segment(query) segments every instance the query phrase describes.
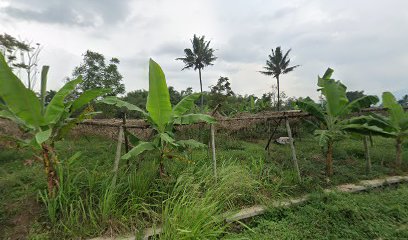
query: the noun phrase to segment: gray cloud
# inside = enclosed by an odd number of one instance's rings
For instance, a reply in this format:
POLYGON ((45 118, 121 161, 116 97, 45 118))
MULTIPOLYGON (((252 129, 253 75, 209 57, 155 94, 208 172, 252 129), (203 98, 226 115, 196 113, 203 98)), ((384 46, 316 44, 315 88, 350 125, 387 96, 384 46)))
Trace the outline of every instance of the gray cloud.
POLYGON ((130 12, 129 11, 129 0, 123 0, 119 1, 111 0, 90 0, 86 1, 78 0, 72 0, 68 1, 60 0, 53 1, 43 0, 13 0, 12 5, 0 9, 4 13, 9 16, 14 18, 45 23, 51 23, 82 26, 96 26, 104 24, 108 25, 117 23, 126 18, 130 12))
MULTIPOLYGON (((368 93, 380 94, 384 90, 396 91, 407 88, 406 69, 408 65, 407 34, 402 28, 408 25, 407 11, 408 1, 398 0, 391 2, 366 0, 354 1, 352 5, 349 1, 299 0, 289 1, 267 0, 228 0, 222 1, 210 0, 202 2, 183 0, 170 1, 154 0, 150 1, 134 0, 119 1, 107 0, 100 1, 92 0, 84 1, 8 0, 10 4, 0 9, 0 16, 11 16, 9 22, 0 22, 0 26, 4 31, 40 42, 47 46, 58 46, 70 54, 77 55, 89 48, 120 59, 120 67, 128 91, 147 87, 148 58, 152 57, 163 67, 170 84, 180 90, 192 85, 195 90, 199 90, 198 73, 192 70, 181 71, 183 63, 174 59, 183 56, 183 49, 191 47, 190 40, 195 32, 199 35, 204 34, 216 51, 217 60, 214 65, 205 69, 203 73, 204 89, 215 83, 219 76, 229 76, 234 91, 241 94, 261 94, 269 90, 274 79, 259 74, 272 47, 281 46, 285 50, 292 48, 291 58, 293 64, 301 64, 300 68, 282 78, 282 89, 291 96, 317 96, 316 89, 317 75, 323 73, 328 66, 335 68, 335 78, 341 80, 352 90, 364 90, 368 93), (78 28, 74 26, 99 26, 91 28, 78 28), (63 28, 52 23, 64 24, 63 28)), ((62 66, 69 56, 54 56, 53 61, 60 61, 56 66, 62 66)), ((67 67, 61 69, 61 75, 70 75, 65 72, 67 67)), ((71 56, 71 64, 75 63, 71 56)))

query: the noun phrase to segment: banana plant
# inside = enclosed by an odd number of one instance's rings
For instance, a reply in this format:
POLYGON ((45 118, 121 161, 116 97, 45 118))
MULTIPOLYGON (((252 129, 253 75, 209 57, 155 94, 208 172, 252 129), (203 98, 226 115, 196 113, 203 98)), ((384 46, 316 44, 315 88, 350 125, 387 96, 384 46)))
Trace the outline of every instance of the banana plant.
POLYGON ((376 103, 380 100, 375 96, 365 96, 350 102, 348 100, 346 96, 346 86, 339 81, 330 78, 335 70, 328 68, 323 76, 323 77, 318 76, 318 91, 320 91, 324 97, 326 102, 324 107, 320 106, 310 99, 305 101, 297 101, 297 106, 302 110, 309 113, 315 117, 316 121, 312 123, 317 130, 314 131, 314 135, 318 137, 320 146, 327 146, 326 157, 326 175, 329 177, 333 175, 333 146, 335 142, 341 140, 346 136, 349 127, 349 121, 347 118, 350 113, 359 111, 362 108, 376 103))
POLYGON ((31 90, 25 87, 21 80, 15 75, 5 61, 4 57, 0 52, 0 97, 2 101, 0 104, 0 118, 6 118, 16 123, 25 131, 31 134, 32 137, 28 139, 14 139, 25 146, 28 146, 40 151, 45 170, 47 176, 48 192, 50 196, 54 196, 58 190, 59 180, 55 166, 58 162, 56 153, 54 150, 54 143, 64 137, 75 125, 94 113, 87 108, 83 109, 90 101, 110 91, 105 89, 95 89, 87 91, 74 100, 70 100, 66 97, 74 91, 75 87, 83 80, 80 77, 67 83, 59 90, 46 107, 44 104, 46 89, 48 66, 44 66, 41 73, 41 89, 40 98, 31 90), (82 112, 76 117, 72 117, 72 114, 80 111, 82 112))
POLYGON ((134 105, 114 97, 107 97, 102 100, 104 103, 126 108, 130 111, 138 111, 156 132, 151 141, 141 141, 137 139, 133 142, 134 147, 120 158, 125 160, 138 155, 146 151, 160 151, 160 163, 159 170, 161 176, 165 175, 163 163, 163 159, 169 159, 174 158, 173 151, 188 148, 196 148, 205 147, 206 145, 191 139, 189 140, 176 140, 174 134, 174 125, 182 125, 191 124, 199 122, 215 123, 215 119, 209 115, 201 114, 185 114, 194 107, 196 101, 200 96, 200 94, 192 94, 185 97, 176 105, 172 107, 164 73, 159 65, 150 58, 149 65, 149 92, 146 105, 147 112, 134 105))
POLYGON ((387 109, 388 116, 384 116, 377 114, 373 113, 367 116, 363 116, 355 119, 350 123, 354 124, 358 124, 360 126, 352 129, 354 130, 352 131, 365 133, 369 131, 373 134, 395 139, 396 143, 396 156, 395 163, 397 167, 400 167, 402 163, 402 149, 403 141, 408 138, 408 112, 405 112, 402 106, 396 100, 392 93, 388 92, 383 92, 382 97, 383 107, 387 109))

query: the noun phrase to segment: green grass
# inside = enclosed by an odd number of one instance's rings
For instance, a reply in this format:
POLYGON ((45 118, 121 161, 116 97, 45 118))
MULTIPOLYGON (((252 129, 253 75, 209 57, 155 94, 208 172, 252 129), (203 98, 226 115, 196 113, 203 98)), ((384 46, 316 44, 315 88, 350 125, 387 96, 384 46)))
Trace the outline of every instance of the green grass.
MULTIPOLYGON (((207 150, 198 150, 191 153, 192 163, 173 160, 164 161, 168 177, 160 178, 158 174, 157 154, 150 153, 131 161, 129 167, 125 162, 121 162, 116 186, 112 186, 112 172, 116 146, 116 141, 91 136, 68 139, 56 145, 60 162, 61 191, 55 199, 49 199, 46 194, 45 174, 40 161, 34 161, 32 165, 25 165, 27 159, 36 159, 27 150, 1 149, 0 154, 0 227, 0 238, 17 238, 19 233, 32 239, 53 239, 57 236, 62 239, 87 238, 102 235, 118 235, 139 230, 152 225, 163 225, 166 230, 163 239, 207 237, 214 238, 225 234, 226 226, 218 217, 222 211, 232 210, 289 196, 297 196, 341 183, 350 182, 404 172, 408 165, 406 161, 401 171, 394 171, 393 164, 395 155, 394 142, 388 139, 374 138, 375 147, 371 149, 372 153, 373 171, 369 175, 365 174, 364 154, 361 140, 348 139, 335 144, 334 158, 335 176, 327 183, 324 171, 324 156, 314 137, 307 135, 296 141, 296 149, 303 180, 299 183, 293 168, 289 146, 271 145, 270 155, 266 156, 264 149, 267 136, 257 135, 250 131, 243 134, 228 134, 218 133, 216 137, 219 180, 215 181, 212 174, 212 163, 207 150), (20 219, 32 219, 21 223, 20 219), (19 225, 24 226, 16 234, 19 225)), ((404 152, 404 159, 408 159, 407 143, 404 152)), ((200 136, 204 143, 208 136, 200 136)), ((189 137, 194 137, 194 132, 189 132, 189 137)))
POLYGON ((301 206, 288 208, 272 209, 265 215, 256 219, 249 224, 243 232, 227 234, 223 239, 408 239, 408 187, 404 186, 397 189, 388 189, 352 195, 336 193, 316 195, 308 202, 301 206))

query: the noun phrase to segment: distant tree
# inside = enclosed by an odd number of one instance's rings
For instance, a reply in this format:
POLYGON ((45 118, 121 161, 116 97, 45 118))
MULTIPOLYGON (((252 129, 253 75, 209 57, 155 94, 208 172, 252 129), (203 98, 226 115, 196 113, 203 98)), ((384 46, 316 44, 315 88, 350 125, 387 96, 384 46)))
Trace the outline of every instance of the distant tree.
POLYGON ((176 90, 173 86, 169 86, 168 88, 170 99, 170 101, 173 106, 177 104, 182 98, 181 93, 176 90))
POLYGON ((291 66, 289 67, 290 62, 290 58, 288 58, 288 56, 291 51, 291 49, 290 49, 283 55, 282 51, 280 46, 275 48, 275 52, 272 48, 272 54, 267 56, 270 58, 266 61, 266 66, 264 66, 265 71, 260 71, 260 73, 270 76, 272 76, 277 79, 277 109, 279 112, 280 108, 280 90, 279 79, 280 75, 288 73, 292 71, 296 68, 300 66, 300 65, 291 66))
POLYGON ((186 90, 182 90, 181 92, 181 96, 183 97, 193 94, 193 92, 192 87, 187 87, 186 90))
POLYGON ((347 91, 346 94, 346 96, 349 101, 350 102, 355 100, 364 96, 367 96, 364 93, 364 91, 347 91))
POLYGON ((72 75, 72 79, 76 79, 78 76, 82 76, 83 80, 79 85, 77 90, 80 92, 95 88, 109 88, 113 91, 108 95, 114 95, 123 94, 125 90, 124 84, 122 82, 123 77, 118 70, 119 59, 113 58, 108 62, 105 61, 105 57, 102 54, 88 50, 83 56, 84 56, 83 62, 79 66, 75 68, 72 75))
POLYGON ((46 106, 48 105, 56 94, 57 92, 53 90, 50 90, 46 92, 44 104, 46 106))
POLYGON ((408 95, 406 95, 402 97, 398 102, 398 103, 404 107, 408 107, 408 95))
POLYGON ((221 76, 218 80, 216 85, 212 86, 210 86, 211 93, 216 94, 221 94, 227 96, 233 96, 234 94, 234 93, 231 88, 231 85, 229 81, 228 77, 223 77, 221 76))
POLYGON ((208 66, 213 65, 213 62, 218 58, 214 56, 214 49, 209 47, 211 41, 205 41, 205 36, 197 37, 195 34, 191 41, 193 49, 188 48, 184 49, 185 57, 175 59, 180 60, 184 62, 185 66, 182 70, 192 68, 199 71, 200 88, 201 94, 201 108, 203 108, 203 91, 202 84, 201 71, 204 67, 208 66))
POLYGON ((224 105, 224 104, 228 97, 234 96, 235 95, 231 88, 231 85, 229 81, 228 77, 223 77, 221 76, 218 80, 216 85, 212 86, 210 86, 209 103, 209 107, 211 108, 215 108, 218 104, 224 105))
POLYGON ((42 49, 39 43, 35 43, 35 44, 31 41, 22 41, 18 40, 12 36, 5 33, 0 35, 0 50, 5 57, 8 64, 14 71, 14 72, 22 70, 26 72, 26 84, 27 88, 32 89, 34 88, 37 80, 39 55, 42 49))

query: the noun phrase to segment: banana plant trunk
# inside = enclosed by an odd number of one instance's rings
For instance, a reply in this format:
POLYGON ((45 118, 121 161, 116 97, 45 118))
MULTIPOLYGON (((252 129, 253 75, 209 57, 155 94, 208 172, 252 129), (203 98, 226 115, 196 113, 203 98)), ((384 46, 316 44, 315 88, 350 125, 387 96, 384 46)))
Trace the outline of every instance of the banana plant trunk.
POLYGON ((396 166, 399 167, 401 166, 402 162, 402 140, 401 138, 397 138, 396 145, 396 166))
POLYGON ((42 145, 42 153, 45 172, 47 176, 47 179, 48 193, 50 197, 55 197, 55 194, 58 192, 59 188, 59 180, 58 175, 55 169, 56 159, 54 151, 52 147, 53 146, 51 146, 44 143, 42 145))
POLYGON ((279 75, 276 76, 277 82, 277 93, 278 91, 277 95, 278 93, 277 98, 277 111, 280 111, 280 90, 279 79, 279 75))
POLYGON ((200 84, 201 98, 201 103, 200 105, 202 111, 203 109, 203 96, 202 92, 203 94, 202 83, 201 68, 197 69, 199 70, 199 76, 200 84))
POLYGON ((326 163, 326 173, 327 177, 331 177, 333 174, 333 142, 329 140, 327 148, 326 163))
POLYGON ((165 157, 164 148, 161 148, 159 163, 159 174, 161 178, 165 177, 166 175, 164 165, 164 159, 165 157))

